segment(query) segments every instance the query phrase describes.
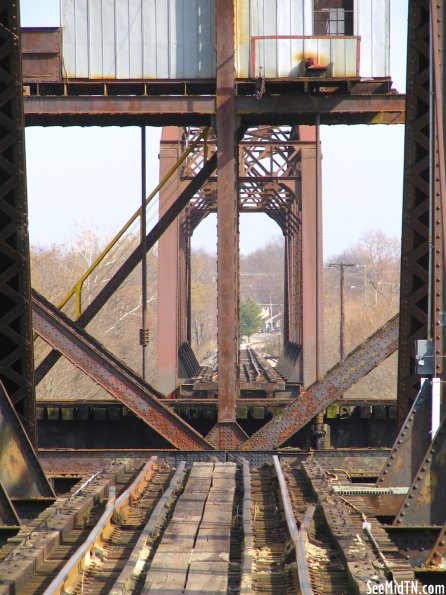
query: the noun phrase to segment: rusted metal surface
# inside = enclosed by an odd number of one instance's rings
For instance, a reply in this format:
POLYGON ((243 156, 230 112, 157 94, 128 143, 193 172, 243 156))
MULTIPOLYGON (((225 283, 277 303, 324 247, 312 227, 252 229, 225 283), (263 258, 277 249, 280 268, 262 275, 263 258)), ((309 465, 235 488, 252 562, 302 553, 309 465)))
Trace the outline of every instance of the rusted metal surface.
MULTIPOLYGON (((39 449, 38 456, 44 470, 48 475, 58 475, 62 474, 83 475, 102 468, 108 463, 117 459, 127 459, 141 462, 154 455, 161 461, 172 466, 176 466, 184 459, 189 466, 192 461, 227 460, 239 460, 243 458, 249 461, 252 466, 260 466, 266 463, 271 464, 273 454, 280 454, 281 459, 291 465, 298 464, 309 456, 309 452, 303 450, 291 451, 287 449, 282 451, 194 451, 159 450, 143 449, 59 449, 39 449)), ((388 449, 339 449, 322 451, 313 454, 326 469, 336 473, 336 469, 342 469, 354 477, 364 477, 377 476, 388 454, 388 449)))
POLYGON ((232 422, 222 422, 218 421, 217 423, 207 435, 205 439, 217 449, 224 450, 230 450, 237 449, 247 439, 247 435, 237 423, 236 421, 232 422))
POLYGON ((23 98, 21 87, 21 60, 19 2, 3 2, 0 17, 0 53, 2 57, 0 67, 0 114, 2 125, 0 141, 0 155, 2 175, 0 186, 0 218, 2 222, 0 236, 0 378, 17 410, 23 417, 26 430, 32 442, 36 440, 35 415, 35 399, 33 375, 34 364, 33 359, 30 284, 30 269, 25 164, 23 98))
POLYGON ((415 340, 426 339, 428 335, 427 325, 429 261, 429 127, 429 94, 425 92, 429 87, 429 0, 413 0, 409 4, 408 54, 404 176, 401 268, 400 317, 398 371, 398 419, 401 426, 419 389, 419 377, 415 372, 415 340))
POLYGON ((249 464, 245 459, 242 463, 243 475, 243 508, 242 512, 243 520, 243 548, 242 571, 241 587, 240 591, 241 595, 252 595, 253 569, 253 557, 254 551, 252 517, 251 515, 252 505, 251 480, 249 464))
POLYGON ((312 588, 306 554, 308 539, 307 534, 308 528, 315 510, 314 504, 309 506, 305 515, 305 523, 302 523, 298 531, 294 513, 288 489, 282 469, 280 461, 278 456, 273 456, 273 462, 278 480, 280 491, 280 495, 284 511, 289 534, 294 545, 297 569, 298 586, 299 586, 298 592, 304 595, 312 595, 314 592, 312 588))
POLYGON ((320 114, 320 124, 339 123, 366 123, 404 123, 404 97, 398 94, 392 95, 369 95, 331 96, 327 94, 325 97, 311 97, 295 95, 291 96, 274 96, 264 95, 260 100, 250 97, 244 97, 240 96, 236 98, 236 114, 241 117, 243 122, 260 124, 264 123, 287 124, 291 121, 296 125, 314 125, 316 114, 320 114))
POLYGON ((431 177, 433 200, 433 212, 431 217, 433 225, 433 270, 431 274, 433 279, 432 295, 433 305, 433 327, 435 376, 445 379, 445 371, 444 358, 446 354, 446 334, 444 330, 444 317, 446 286, 446 280, 444 271, 446 259, 446 209, 445 205, 446 197, 445 133, 444 120, 445 116, 444 105, 444 70, 445 32, 444 28, 445 10, 444 0, 430 0, 432 47, 431 68, 433 95, 433 145, 434 154, 432 158, 433 170, 431 177))
POLYGON ((413 568, 418 568, 423 567, 434 545, 440 530, 438 527, 426 526, 405 526, 385 525, 385 529, 392 541, 401 553, 410 563, 413 568))
POLYGON ((199 434, 159 401, 160 394, 105 349, 77 325, 34 291, 33 300, 34 329, 43 339, 112 395, 124 404, 170 443, 179 448, 206 449, 213 448, 199 434))
POLYGON ((377 486, 410 486, 417 472, 431 441, 430 427, 431 415, 431 406, 430 402, 431 390, 431 385, 429 381, 425 381, 416 398, 400 430, 393 447, 377 481, 377 486))
POLYGON ((446 520, 446 513, 444 505, 444 487, 446 483, 446 463, 445 459, 446 445, 446 416, 443 416, 441 425, 433 441, 425 453, 419 468, 413 480, 408 493, 394 521, 394 525, 437 525, 442 526, 446 520))
MULTIPOLYGON (((157 385, 162 393, 168 394, 176 389, 178 374, 178 355, 179 341, 178 314, 181 303, 188 298, 179 290, 183 280, 180 276, 180 242, 179 237, 181 226, 178 216, 161 237, 158 246, 158 270, 157 331, 158 339, 156 352, 157 364, 157 385)), ((164 127, 160 145, 160 180, 178 160, 180 153, 180 145, 182 129, 174 127, 164 127)), ((175 201, 180 192, 181 186, 180 173, 178 170, 169 184, 161 190, 159 197, 159 216, 163 216, 167 210, 175 201)))
POLYGON ((22 67, 23 81, 32 83, 53 82, 61 82, 62 77, 61 64, 61 29, 58 27, 50 28, 21 28, 21 35, 22 67))
POLYGON ((425 567, 430 568, 437 568, 444 565, 446 554, 446 521, 439 533, 437 538, 425 562, 425 567))
POLYGON ((382 561, 376 554, 364 536, 361 537, 358 533, 357 527, 353 519, 353 515, 359 516, 360 523, 363 520, 359 512, 352 511, 342 499, 333 493, 329 480, 323 468, 317 463, 313 461, 303 462, 303 469, 311 484, 322 510, 331 534, 338 544, 338 548, 351 580, 355 593, 366 593, 367 582, 373 577, 373 586, 384 586, 387 579, 382 566, 382 561))
POLYGON ((219 370, 218 403, 218 423, 234 425, 236 418, 236 408, 235 401, 240 392, 239 361, 239 233, 237 158, 235 103, 234 48, 235 7, 233 0, 216 0, 216 12, 218 16, 218 24, 216 37, 217 51, 217 86, 216 109, 217 149, 217 242, 218 246, 217 259, 217 335, 219 370))
POLYGON ((302 319, 303 329, 302 336, 303 358, 303 387, 308 387, 319 380, 321 371, 321 356, 323 317, 323 266, 322 201, 321 151, 319 134, 316 127, 312 128, 301 128, 300 133, 306 140, 310 138, 315 141, 315 145, 303 147, 301 151, 301 190, 302 212, 302 289, 302 319))
MULTIPOLYGON (((5 594, 13 592, 24 594, 34 592, 32 579, 39 576, 40 567, 49 561, 50 555, 66 537, 75 546, 82 542, 83 532, 78 530, 88 521, 89 514, 98 514, 101 510, 101 504, 104 500, 109 486, 114 485, 121 491, 135 471, 124 461, 114 461, 90 478, 83 478, 80 486, 75 486, 68 495, 61 497, 31 524, 23 525, 13 541, 6 544, 0 551, 0 593, 5 594), (68 535, 72 530, 74 534, 68 535)), ((50 564, 50 572, 54 572, 54 559, 50 564)), ((56 567, 62 563, 59 553, 59 559, 56 558, 56 567)), ((40 583, 45 579, 45 574, 40 574, 40 583)))
MULTIPOLYGON (((97 96, 84 94, 79 96, 54 96, 28 96, 24 98, 26 126, 78 126, 117 125, 208 126, 216 110, 216 100, 214 96, 197 95, 181 96, 173 96, 165 94, 157 96, 131 95, 122 95, 97 96)), ((403 124, 405 115, 405 95, 353 95, 341 94, 334 97, 330 94, 308 96, 302 93, 297 93, 290 96, 264 96, 259 100, 249 96, 239 96, 235 98, 236 115, 240 116, 242 124, 247 126, 289 124, 289 123, 313 125, 316 114, 320 114, 320 125, 341 124, 403 124)), ((94 92, 104 93, 102 88, 94 92)))
POLYGON ((36 497, 49 498, 54 497, 54 493, 46 477, 30 441, 10 400, 2 383, 0 381, 0 481, 9 498, 31 498, 36 497))
POLYGON ((132 499, 136 501, 152 477, 156 468, 156 457, 152 457, 146 464, 129 487, 118 497, 114 485, 109 489, 107 505, 100 519, 83 544, 76 551, 66 563, 45 591, 46 595, 62 595, 77 584, 91 558, 95 556, 95 551, 101 551, 107 538, 113 532, 112 519, 113 515, 120 515, 132 499))
POLYGON ((397 350, 398 334, 398 314, 354 350, 341 362, 328 371, 320 381, 315 383, 280 413, 253 435, 241 448, 246 449, 267 449, 276 448, 283 444, 299 430, 312 420, 317 414, 330 404, 337 400, 347 390, 393 353, 397 350))
MULTIPOLYGON (((216 156, 212 156, 203 166, 197 175, 180 194, 175 202, 166 212, 147 235, 146 240, 146 244, 148 251, 152 248, 184 208, 201 186, 213 172, 216 166, 216 156)), ((133 252, 126 260, 90 304, 85 309, 79 318, 76 323, 78 327, 85 327, 96 315, 107 301, 139 263, 141 259, 141 250, 137 248, 133 252)), ((35 372, 36 385, 45 375, 59 359, 60 355, 57 351, 53 350, 41 363, 35 372)))
POLYGON ((9 497, 1 482, 0 483, 0 524, 3 529, 8 528, 13 529, 18 529, 21 524, 19 517, 13 503, 9 497))

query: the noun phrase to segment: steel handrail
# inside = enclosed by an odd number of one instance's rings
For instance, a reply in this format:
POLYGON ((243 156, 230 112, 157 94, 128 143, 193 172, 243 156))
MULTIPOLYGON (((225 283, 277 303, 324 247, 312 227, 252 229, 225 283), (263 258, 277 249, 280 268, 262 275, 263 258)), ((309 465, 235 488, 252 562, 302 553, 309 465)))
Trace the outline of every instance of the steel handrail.
POLYGON ((278 455, 273 455, 273 460, 275 469, 279 484, 281 497, 289 533, 294 546, 297 566, 298 584, 298 593, 305 595, 315 595, 311 585, 311 581, 306 556, 306 547, 308 527, 315 510, 315 507, 311 505, 306 510, 304 521, 298 530, 295 518, 286 482, 278 455))
MULTIPOLYGON (((57 307, 60 311, 74 295, 76 299, 76 306, 75 321, 82 315, 82 289, 86 280, 104 259, 142 213, 142 206, 137 210, 120 230, 83 274, 57 307)), ((145 208, 166 184, 187 158, 196 148, 201 140, 207 141, 209 128, 205 128, 196 138, 182 154, 178 160, 170 169, 156 187, 152 191, 147 198, 145 202, 145 208)))
POLYGON ((98 545, 101 541, 101 538, 111 524, 113 515, 117 513, 122 508, 128 504, 130 498, 135 498, 139 493, 142 485, 148 481, 154 472, 157 457, 153 456, 146 464, 131 485, 116 499, 116 487, 112 485, 109 489, 109 496, 107 505, 103 514, 85 541, 76 551, 59 572, 45 591, 43 595, 61 595, 66 592, 65 587, 67 581, 74 581, 76 576, 82 572, 82 567, 84 560, 90 557, 91 553, 98 545))

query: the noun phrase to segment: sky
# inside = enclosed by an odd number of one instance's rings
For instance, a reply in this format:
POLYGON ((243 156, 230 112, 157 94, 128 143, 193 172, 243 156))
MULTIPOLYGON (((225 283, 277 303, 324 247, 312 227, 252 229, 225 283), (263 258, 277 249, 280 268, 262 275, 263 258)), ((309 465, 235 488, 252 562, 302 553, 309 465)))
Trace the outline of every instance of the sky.
MULTIPOLYGON (((52 127, 48 128, 32 127, 26 130, 26 145, 30 240, 32 245, 46 247, 56 243, 69 244, 76 241, 83 229, 95 229, 101 236, 108 237, 119 229, 139 206, 141 198, 140 181, 140 129, 135 127, 71 128, 52 127)), ((370 230, 381 230, 391 236, 400 236, 401 226, 404 126, 321 126, 322 148, 324 255, 328 259, 350 247, 370 230)), ((391 0, 391 73, 395 87, 399 92, 405 89, 406 34, 407 26, 407 0, 391 0)), ((240 247, 243 255, 263 246, 270 239, 280 234, 277 226, 266 215, 241 215, 240 224, 240 247)), ((59 0, 20 0, 22 26, 59 26, 59 0)), ((149 128, 147 132, 147 189, 155 187, 158 181, 159 128, 149 128)), ((216 217, 210 215, 194 234, 192 246, 214 252, 216 241, 216 217)))

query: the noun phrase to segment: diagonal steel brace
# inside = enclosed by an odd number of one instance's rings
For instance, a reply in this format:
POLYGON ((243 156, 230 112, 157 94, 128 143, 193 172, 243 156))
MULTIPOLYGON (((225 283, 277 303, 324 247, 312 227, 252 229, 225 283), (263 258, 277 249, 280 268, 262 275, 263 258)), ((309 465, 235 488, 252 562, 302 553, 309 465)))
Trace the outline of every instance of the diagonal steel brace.
POLYGON ((243 444, 242 449, 261 450, 273 449, 279 447, 329 405, 340 398, 343 393, 364 377, 378 365, 395 352, 398 346, 398 332, 399 316, 397 315, 389 321, 326 373, 323 378, 312 385, 278 415, 266 424, 247 441, 243 444))

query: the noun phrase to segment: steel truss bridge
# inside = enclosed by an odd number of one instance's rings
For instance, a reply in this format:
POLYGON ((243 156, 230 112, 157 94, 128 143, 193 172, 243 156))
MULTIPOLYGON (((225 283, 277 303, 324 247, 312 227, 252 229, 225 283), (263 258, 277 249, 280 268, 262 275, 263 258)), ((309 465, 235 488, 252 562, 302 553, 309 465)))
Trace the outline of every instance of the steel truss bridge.
MULTIPOLYGON (((21 30, 18 2, 0 2, 0 424, 1 428, 0 471, 0 593, 76 592, 213 593, 240 592, 365 593, 368 583, 412 581, 414 585, 445 585, 446 507, 444 500, 446 429, 443 389, 445 346, 443 303, 445 294, 444 0, 409 0, 407 96, 393 92, 390 79, 341 80, 318 76, 281 80, 234 78, 234 2, 216 0, 216 78, 207 80, 73 80, 63 76, 60 28, 21 30), (164 126, 161 151, 160 220, 148 230, 143 207, 130 222, 140 219, 144 234, 101 288, 85 299, 87 271, 61 303, 55 306, 31 288, 27 217, 24 127, 41 126, 164 126), (320 124, 406 124, 400 312, 322 376, 320 366, 322 288, 320 124), (277 223, 285 238, 284 351, 274 371, 251 350, 240 352, 238 309, 240 278, 238 224, 239 212, 264 212, 277 223), (100 344, 86 328, 157 241, 159 245, 159 342, 157 352, 160 385, 157 389, 100 344), (345 407, 343 393, 398 350, 398 389, 394 422, 389 418, 393 403, 361 402, 357 408, 383 410, 389 427, 397 426, 391 449, 324 449, 324 413, 329 406, 345 407), (190 311, 191 236, 199 223, 211 212, 217 213, 218 261, 217 289, 218 355, 215 369, 203 371, 192 350, 190 311), (105 403, 35 401, 35 386, 48 374, 62 355, 109 393, 105 403), (97 435, 98 448, 64 449, 63 424, 54 426, 51 447, 44 448, 54 410, 58 420, 69 420, 97 435), (110 448, 100 431, 114 420, 130 434, 135 427, 146 438, 135 448, 110 448), (414 344, 427 338, 432 372, 420 388, 414 344), (246 432, 237 413, 245 405, 272 412, 253 432, 246 432), (211 425, 200 433, 190 412, 212 408, 211 425), (315 450, 290 448, 296 436, 311 431, 315 450), (263 400, 242 398, 250 390, 265 390, 263 400), (125 427, 123 411, 136 422, 125 427), (178 393, 179 378, 190 394, 178 393)), ((143 327, 141 344, 148 338, 143 327)))

